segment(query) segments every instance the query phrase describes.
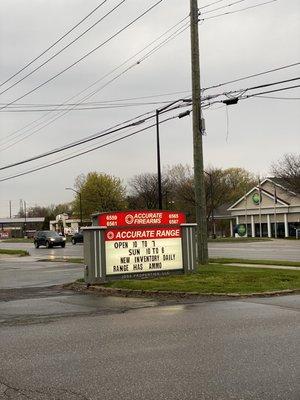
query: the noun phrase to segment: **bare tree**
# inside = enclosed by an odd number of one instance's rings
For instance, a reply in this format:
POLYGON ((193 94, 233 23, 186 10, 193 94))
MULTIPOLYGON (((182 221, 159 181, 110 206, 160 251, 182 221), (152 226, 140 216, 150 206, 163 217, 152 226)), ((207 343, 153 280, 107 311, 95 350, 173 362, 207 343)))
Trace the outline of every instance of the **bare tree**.
POLYGON ((292 153, 285 153, 283 157, 276 162, 271 165, 271 171, 274 176, 278 178, 283 178, 287 183, 291 189, 299 193, 300 193, 300 154, 292 153))
MULTIPOLYGON (((128 196, 129 208, 136 209, 138 208, 155 209, 158 207, 158 185, 157 174, 153 173, 145 173, 136 175, 129 181, 130 191, 131 194, 128 196)), ((163 173, 162 180, 162 191, 164 202, 165 203, 168 196, 170 196, 171 189, 168 177, 163 173)), ((165 204, 165 208, 167 208, 165 204)))

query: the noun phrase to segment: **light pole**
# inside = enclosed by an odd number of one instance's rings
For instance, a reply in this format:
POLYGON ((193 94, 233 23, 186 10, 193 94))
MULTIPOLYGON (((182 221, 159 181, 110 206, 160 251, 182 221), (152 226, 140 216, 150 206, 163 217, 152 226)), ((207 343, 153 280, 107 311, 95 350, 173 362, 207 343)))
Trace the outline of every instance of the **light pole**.
MULTIPOLYGON (((160 151, 160 142, 159 121, 159 115, 161 112, 165 112, 168 108, 177 103, 183 101, 190 102, 190 100, 188 99, 178 99, 161 108, 156 110, 156 133, 157 155, 157 167, 158 189, 158 207, 161 211, 163 209, 163 205, 162 186, 161 168, 160 151)), ((188 111, 182 113, 178 115, 178 118, 182 118, 190 114, 190 113, 189 109, 188 111)))
POLYGON ((76 193, 77 195, 78 193, 80 205, 80 226, 82 226, 82 199, 81 192, 74 189, 75 188, 70 188, 68 187, 64 189, 66 190, 70 190, 76 193))
POLYGON ((24 237, 26 237, 26 224, 27 226, 26 215, 27 212, 26 207, 26 201, 24 201, 24 237))
POLYGON ((209 183, 210 190, 211 206, 212 211, 211 209, 212 227, 212 238, 215 239, 216 237, 215 225, 214 216, 214 212, 213 195, 213 189, 212 178, 212 174, 205 171, 203 172, 209 176, 210 185, 209 183))

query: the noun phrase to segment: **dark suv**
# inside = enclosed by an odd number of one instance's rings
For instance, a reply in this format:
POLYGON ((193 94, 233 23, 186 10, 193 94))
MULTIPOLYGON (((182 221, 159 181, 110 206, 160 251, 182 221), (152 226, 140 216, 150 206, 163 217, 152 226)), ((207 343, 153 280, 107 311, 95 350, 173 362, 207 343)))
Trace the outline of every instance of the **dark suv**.
POLYGON ((73 245, 76 245, 76 243, 83 243, 83 231, 78 231, 80 232, 75 233, 72 237, 71 241, 73 245))
POLYGON ((34 242, 35 248, 40 248, 38 247, 42 245, 48 247, 46 248, 51 248, 54 246, 60 246, 64 248, 66 243, 66 239, 64 236, 60 236, 57 232, 53 231, 37 231, 34 237, 34 242))

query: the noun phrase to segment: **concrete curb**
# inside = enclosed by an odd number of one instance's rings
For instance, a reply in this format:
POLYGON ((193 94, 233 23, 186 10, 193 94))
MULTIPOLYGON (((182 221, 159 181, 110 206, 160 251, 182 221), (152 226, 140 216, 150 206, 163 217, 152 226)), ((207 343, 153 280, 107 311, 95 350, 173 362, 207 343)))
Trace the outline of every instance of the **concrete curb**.
POLYGON ((97 292, 102 295, 109 296, 136 297, 182 298, 203 297, 203 296, 210 297, 220 297, 237 298, 260 297, 267 297, 285 295, 291 294, 300 293, 300 289, 289 289, 278 291, 257 292, 245 294, 241 293, 206 293, 190 292, 168 291, 139 290, 129 289, 112 288, 104 287, 99 285, 95 285, 87 287, 85 283, 77 282, 71 284, 65 285, 66 288, 71 289, 75 291, 82 292, 97 292))

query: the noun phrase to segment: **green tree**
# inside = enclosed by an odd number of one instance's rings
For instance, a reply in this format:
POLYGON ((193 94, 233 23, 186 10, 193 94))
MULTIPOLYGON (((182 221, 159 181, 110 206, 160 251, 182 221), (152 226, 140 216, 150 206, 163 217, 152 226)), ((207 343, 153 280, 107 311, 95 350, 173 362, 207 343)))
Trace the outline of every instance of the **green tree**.
MULTIPOLYGON (((90 219, 91 214, 97 212, 103 212, 121 210, 126 209, 126 196, 125 189, 120 179, 111 175, 95 172, 91 172, 86 175, 80 174, 75 181, 75 187, 81 194, 83 218, 90 219)), ((73 205, 74 214, 78 217, 80 216, 80 204, 79 195, 76 195, 73 205)))
MULTIPOLYGON (((207 204, 207 218, 210 219, 213 210, 224 204, 228 204, 233 203, 242 196, 253 186, 258 182, 255 176, 243 168, 232 168, 224 169, 210 166, 205 169, 206 202, 207 204)), ((193 170, 187 165, 183 165, 179 164, 168 168, 166 173, 172 193, 172 198, 174 202, 174 209, 185 211, 189 221, 195 221, 195 206, 194 183, 193 170)))

